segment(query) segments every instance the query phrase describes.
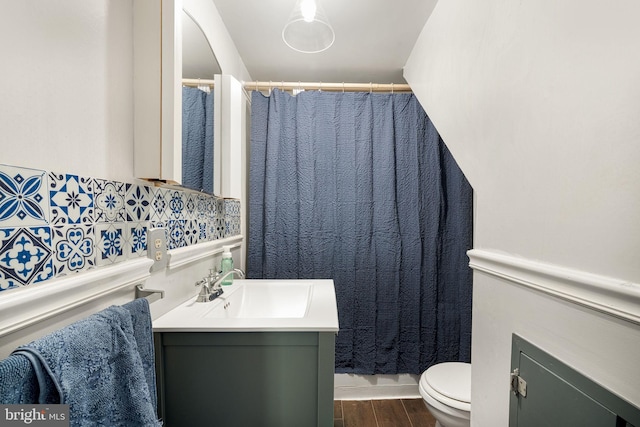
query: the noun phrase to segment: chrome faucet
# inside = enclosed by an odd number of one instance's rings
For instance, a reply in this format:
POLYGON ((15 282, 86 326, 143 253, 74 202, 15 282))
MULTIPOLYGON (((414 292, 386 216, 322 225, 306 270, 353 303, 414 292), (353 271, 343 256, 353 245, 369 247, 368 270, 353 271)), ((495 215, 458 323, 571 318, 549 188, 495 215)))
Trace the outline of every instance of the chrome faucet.
POLYGON ((195 286, 202 286, 195 302, 207 302, 212 301, 223 294, 222 281, 227 278, 231 274, 237 274, 240 278, 244 278, 245 276, 244 272, 240 269, 236 268, 227 272, 223 275, 219 272, 214 272, 211 268, 209 276, 204 278, 196 283, 195 286))
POLYGON ((211 295, 211 286, 215 280, 217 276, 216 274, 215 276, 212 268, 209 272, 209 276, 202 278, 204 279, 196 281, 196 287, 201 286, 200 291, 196 300, 196 302, 206 302, 210 301, 208 296, 211 295))
POLYGON ((236 273, 242 280, 245 276, 245 274, 241 269, 235 268, 222 275, 222 276, 218 275, 218 276, 213 284, 213 288, 221 288, 221 285, 224 280, 225 279, 230 275, 236 273))

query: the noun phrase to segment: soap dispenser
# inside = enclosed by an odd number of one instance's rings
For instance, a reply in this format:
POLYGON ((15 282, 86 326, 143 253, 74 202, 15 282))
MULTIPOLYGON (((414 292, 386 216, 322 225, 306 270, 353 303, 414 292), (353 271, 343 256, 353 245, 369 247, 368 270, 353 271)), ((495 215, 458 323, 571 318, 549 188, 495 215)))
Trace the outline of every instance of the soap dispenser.
MULTIPOLYGON (((222 276, 223 276, 230 271, 234 269, 232 255, 230 246, 223 246, 223 251, 221 263, 221 272, 222 276)), ((233 282, 233 272, 220 283, 223 285, 231 285, 233 282)))

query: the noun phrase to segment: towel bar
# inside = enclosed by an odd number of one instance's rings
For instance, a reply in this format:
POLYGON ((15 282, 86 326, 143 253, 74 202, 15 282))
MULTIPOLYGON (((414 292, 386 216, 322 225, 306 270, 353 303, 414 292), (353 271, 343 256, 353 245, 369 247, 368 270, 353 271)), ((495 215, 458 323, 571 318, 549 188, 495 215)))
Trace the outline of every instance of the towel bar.
POLYGON ((136 293, 135 297, 138 298, 143 298, 143 297, 148 299, 149 303, 151 303, 159 299, 165 298, 164 297, 165 290, 145 289, 141 283, 136 286, 136 293))

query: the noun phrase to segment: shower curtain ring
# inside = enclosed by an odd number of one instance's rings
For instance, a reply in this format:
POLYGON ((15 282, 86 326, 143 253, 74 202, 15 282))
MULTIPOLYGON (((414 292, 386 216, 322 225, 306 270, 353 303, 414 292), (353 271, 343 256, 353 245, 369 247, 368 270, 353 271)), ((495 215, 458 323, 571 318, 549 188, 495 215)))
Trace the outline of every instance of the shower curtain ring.
POLYGON ((345 82, 342 82, 342 93, 345 93, 345 82))
POLYGON ((370 84, 370 95, 373 91, 373 85, 371 81, 370 84))
POLYGON ((392 81, 391 86, 391 94, 395 93, 394 92, 394 84, 392 81))
POLYGON ((269 96, 271 96, 272 90, 272 81, 269 81, 269 96))

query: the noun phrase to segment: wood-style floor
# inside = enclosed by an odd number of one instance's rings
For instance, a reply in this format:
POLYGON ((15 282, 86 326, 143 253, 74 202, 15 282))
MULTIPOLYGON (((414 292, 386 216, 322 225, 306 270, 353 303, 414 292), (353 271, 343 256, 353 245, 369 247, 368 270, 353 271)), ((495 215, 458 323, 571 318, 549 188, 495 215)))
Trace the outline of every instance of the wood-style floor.
POLYGON ((334 427, 435 427, 435 419, 428 411, 422 399, 399 399, 397 400, 339 401, 334 401, 334 427))

